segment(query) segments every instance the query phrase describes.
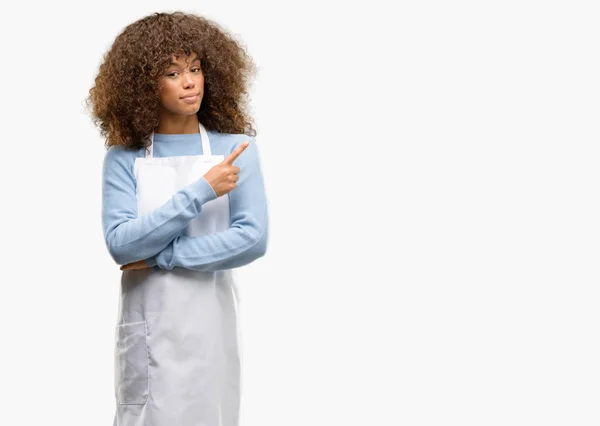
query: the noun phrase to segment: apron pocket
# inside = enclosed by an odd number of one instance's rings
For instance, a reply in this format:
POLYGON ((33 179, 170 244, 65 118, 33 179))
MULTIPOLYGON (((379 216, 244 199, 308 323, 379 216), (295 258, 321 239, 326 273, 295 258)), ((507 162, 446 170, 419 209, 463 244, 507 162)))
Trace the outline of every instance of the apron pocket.
POLYGON ((148 359, 147 338, 146 321, 132 323, 120 324, 116 326, 115 371, 116 396, 118 404, 145 404, 148 397, 149 380, 148 377, 148 359))

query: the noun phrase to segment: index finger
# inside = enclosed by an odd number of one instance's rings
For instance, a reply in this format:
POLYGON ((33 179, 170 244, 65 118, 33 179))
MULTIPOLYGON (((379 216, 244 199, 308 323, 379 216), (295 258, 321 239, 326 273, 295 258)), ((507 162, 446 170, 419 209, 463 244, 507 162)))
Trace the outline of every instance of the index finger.
POLYGON ((249 144, 249 141, 245 141, 236 148, 228 157, 224 159, 224 163, 232 164, 246 148, 249 144))

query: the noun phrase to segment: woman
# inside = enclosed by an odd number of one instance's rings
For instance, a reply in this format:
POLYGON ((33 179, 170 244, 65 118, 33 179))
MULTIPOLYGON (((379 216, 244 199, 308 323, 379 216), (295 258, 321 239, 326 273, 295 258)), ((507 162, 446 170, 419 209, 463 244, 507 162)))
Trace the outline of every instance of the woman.
POLYGON ((241 366, 237 292, 231 269, 248 264, 266 253, 268 233, 267 202, 251 118, 245 111, 248 82, 256 68, 240 44, 215 23, 197 15, 177 13, 154 13, 127 26, 117 37, 105 56, 89 96, 93 118, 106 140, 107 149, 103 167, 102 219, 107 249, 122 271, 115 353, 115 425, 238 426, 240 399, 241 366))

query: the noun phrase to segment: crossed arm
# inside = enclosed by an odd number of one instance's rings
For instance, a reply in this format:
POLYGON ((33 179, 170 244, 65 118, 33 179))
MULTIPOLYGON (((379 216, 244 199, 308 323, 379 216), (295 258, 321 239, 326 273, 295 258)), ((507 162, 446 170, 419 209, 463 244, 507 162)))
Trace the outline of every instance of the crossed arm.
POLYGON ((236 161, 240 169, 237 187, 229 193, 231 224, 227 230, 204 236, 190 237, 181 235, 191 219, 197 216, 206 202, 216 198, 216 193, 203 177, 179 191, 165 204, 151 212, 138 217, 134 178, 131 165, 134 159, 128 158, 126 153, 118 149, 107 151, 103 172, 103 221, 106 243, 112 257, 123 269, 156 266, 168 270, 178 267, 201 271, 211 271, 235 268, 249 263, 265 254, 268 240, 268 221, 267 202, 256 142, 250 138, 251 143, 236 161))

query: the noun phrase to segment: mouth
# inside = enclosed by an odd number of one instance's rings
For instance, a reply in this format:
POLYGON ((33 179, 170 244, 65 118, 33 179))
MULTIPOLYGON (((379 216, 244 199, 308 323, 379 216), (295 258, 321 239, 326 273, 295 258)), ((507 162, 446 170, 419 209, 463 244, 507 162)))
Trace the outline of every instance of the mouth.
POLYGON ((199 93, 194 93, 196 94, 191 94, 181 97, 181 99, 196 99, 199 95, 199 93))

